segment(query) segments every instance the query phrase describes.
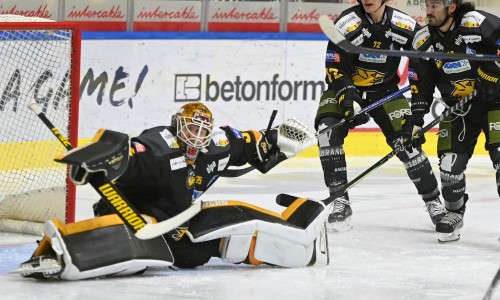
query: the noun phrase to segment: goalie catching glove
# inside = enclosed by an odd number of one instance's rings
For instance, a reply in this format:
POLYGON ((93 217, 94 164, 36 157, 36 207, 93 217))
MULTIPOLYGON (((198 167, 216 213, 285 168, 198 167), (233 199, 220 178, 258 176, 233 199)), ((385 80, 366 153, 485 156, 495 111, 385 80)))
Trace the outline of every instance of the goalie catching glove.
POLYGON ((252 131, 256 144, 257 158, 250 162, 254 166, 261 172, 265 173, 284 160, 294 157, 299 153, 315 145, 317 142, 315 134, 310 130, 299 120, 295 118, 290 118, 280 125, 269 130, 252 131))
POLYGON ((130 140, 128 135, 121 133, 108 130, 100 129, 90 143, 74 149, 66 153, 55 158, 56 161, 70 165, 70 178, 76 184, 83 185, 89 182, 92 176, 97 173, 102 172, 112 181, 118 179, 126 170, 128 163, 130 147, 130 140))

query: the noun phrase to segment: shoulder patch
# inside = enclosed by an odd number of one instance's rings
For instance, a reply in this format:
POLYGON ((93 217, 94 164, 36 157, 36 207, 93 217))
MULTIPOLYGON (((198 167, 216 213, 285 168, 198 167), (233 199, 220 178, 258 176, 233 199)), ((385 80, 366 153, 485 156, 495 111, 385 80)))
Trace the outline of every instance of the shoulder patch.
POLYGON ((143 144, 136 142, 132 142, 137 153, 141 152, 145 152, 146 150, 145 146, 143 144))
POLYGON ((167 129, 165 129, 159 133, 160 135, 164 140, 170 148, 179 148, 176 137, 167 129))
POLYGON ((391 23, 400 28, 402 28, 410 31, 414 31, 416 27, 416 21, 411 17, 403 13, 394 10, 392 16, 391 23))
POLYGON ((212 140, 216 146, 223 147, 227 146, 229 143, 229 141, 225 133, 222 129, 218 128, 215 128, 212 136, 212 140))
POLYGON ((412 47, 417 50, 430 38, 430 34, 428 26, 426 26, 417 32, 412 43, 412 47))
POLYGON ((340 55, 336 52, 331 50, 327 50, 326 55, 326 59, 324 59, 328 62, 340 62, 340 55))
POLYGON ((227 126, 234 134, 237 137, 235 138, 242 139, 243 137, 240 131, 235 129, 236 128, 230 127, 232 126, 227 126))
POLYGON ((335 26, 344 36, 356 30, 362 22, 355 12, 351 12, 345 16, 340 19, 336 22, 335 26))
POLYGON ((460 25, 464 27, 470 27, 468 28, 475 27, 480 27, 481 23, 485 20, 485 16, 476 11, 470 11, 464 15, 461 21, 460 25))

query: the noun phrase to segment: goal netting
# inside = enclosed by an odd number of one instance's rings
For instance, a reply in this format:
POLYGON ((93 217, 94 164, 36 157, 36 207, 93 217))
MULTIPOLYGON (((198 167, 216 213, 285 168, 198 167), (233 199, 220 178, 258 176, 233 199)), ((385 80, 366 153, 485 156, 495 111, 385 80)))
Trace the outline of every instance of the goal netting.
POLYGON ((38 234, 42 233, 41 227, 45 221, 54 218, 67 222, 74 222, 75 186, 68 180, 67 166, 55 163, 52 158, 66 151, 55 138, 50 131, 27 106, 29 102, 36 101, 42 110, 60 131, 73 145, 77 145, 79 85, 80 33, 76 24, 14 15, 0 15, 0 210, 0 231, 11 231, 38 234))

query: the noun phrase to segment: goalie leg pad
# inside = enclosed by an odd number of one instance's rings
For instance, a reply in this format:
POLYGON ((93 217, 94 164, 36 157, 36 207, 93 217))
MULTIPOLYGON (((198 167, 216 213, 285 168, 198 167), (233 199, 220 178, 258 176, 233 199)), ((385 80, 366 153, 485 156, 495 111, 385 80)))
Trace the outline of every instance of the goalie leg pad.
POLYGON ((318 244, 317 239, 322 241, 323 253, 327 252, 327 243, 324 237, 320 238, 325 222, 325 211, 323 203, 299 198, 289 206, 281 215, 243 202, 233 201, 211 201, 205 202, 203 211, 192 219, 187 234, 194 243, 218 239, 223 239, 221 246, 221 256, 223 260, 236 263, 243 262, 258 264, 262 262, 283 267, 298 267, 310 265, 314 256, 316 262, 315 248, 318 244))
POLYGON ((128 275, 137 273, 149 267, 167 267, 173 265, 173 257, 168 246, 163 237, 147 240, 140 240, 136 238, 116 215, 110 215, 65 225, 57 220, 47 221, 44 226, 45 238, 32 256, 36 257, 54 253, 62 265, 62 270, 57 277, 66 280, 76 280, 109 275, 128 275), (51 245, 51 249, 47 248, 47 243, 51 245))
POLYGON ((490 145, 489 153, 491 160, 496 171, 496 178, 497 190, 499 197, 500 195, 500 145, 496 144, 491 146, 490 145))

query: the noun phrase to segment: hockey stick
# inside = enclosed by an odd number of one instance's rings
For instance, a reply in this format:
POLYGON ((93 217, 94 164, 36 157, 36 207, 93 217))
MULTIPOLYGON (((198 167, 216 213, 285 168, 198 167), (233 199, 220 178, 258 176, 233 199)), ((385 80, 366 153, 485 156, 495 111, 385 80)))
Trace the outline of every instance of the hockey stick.
MULTIPOLYGON (((220 176, 230 178, 239 177, 246 174, 251 171, 255 169, 255 167, 253 166, 249 166, 249 167, 238 169, 228 169, 220 176)), ((266 132, 268 132, 271 128, 278 111, 277 110, 273 110, 273 111, 270 118, 266 132)))
POLYGON ((386 49, 379 49, 362 47, 354 45, 349 41, 339 32, 330 18, 326 15, 321 15, 319 18, 319 24, 323 32, 330 40, 348 53, 363 54, 372 54, 388 56, 393 56, 419 58, 425 57, 435 59, 448 59, 452 60, 467 59, 471 60, 495 62, 500 68, 500 56, 495 55, 481 54, 452 53, 438 52, 429 52, 409 50, 402 51, 386 49))
POLYGON ((490 300, 500 279, 500 269, 499 269, 492 280, 489 287, 488 288, 486 293, 483 298, 483 300, 490 300))
MULTIPOLYGON (((406 150, 406 145, 402 144, 374 164, 355 178, 347 183, 341 187, 327 198, 321 201, 326 205, 330 204, 335 199, 341 196, 358 183, 389 160, 391 158, 396 155, 400 152, 406 150)), ((436 125, 437 125, 442 121, 453 113, 458 109, 464 106, 470 100, 477 95, 477 89, 470 94, 459 101, 452 106, 444 110, 440 116, 436 118, 424 127, 419 130, 412 138, 417 139, 436 125)), ((295 197, 289 195, 281 194, 277 197, 295 197)))
POLYGON ((410 86, 407 86, 402 89, 391 94, 375 102, 360 110, 358 113, 351 117, 346 119, 343 119, 337 123, 331 125, 325 128, 320 130, 317 134, 318 137, 326 133, 331 130, 340 126, 352 120, 361 114, 364 114, 390 101, 409 90, 410 90, 410 86))
MULTIPOLYGON (((126 226, 140 239, 150 239, 161 235, 179 226, 201 211, 202 204, 201 200, 197 200, 186 210, 171 218, 155 224, 148 224, 126 198, 104 174, 101 172, 93 175, 89 182, 102 198, 107 200, 110 206, 123 221, 126 226)), ((51 122, 41 110, 34 101, 27 105, 43 122, 64 146, 69 151, 73 149, 70 143, 51 122)))

